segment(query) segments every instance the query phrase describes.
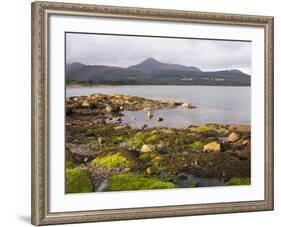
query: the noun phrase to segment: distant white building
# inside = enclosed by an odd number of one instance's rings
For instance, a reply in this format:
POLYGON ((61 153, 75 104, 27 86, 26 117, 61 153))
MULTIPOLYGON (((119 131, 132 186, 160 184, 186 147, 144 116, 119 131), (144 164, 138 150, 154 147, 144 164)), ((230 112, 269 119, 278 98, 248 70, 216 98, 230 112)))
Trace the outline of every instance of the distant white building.
POLYGON ((218 81, 224 81, 224 78, 216 78, 213 80, 218 81))
POLYGON ((182 78, 183 81, 192 81, 194 79, 190 78, 182 78))

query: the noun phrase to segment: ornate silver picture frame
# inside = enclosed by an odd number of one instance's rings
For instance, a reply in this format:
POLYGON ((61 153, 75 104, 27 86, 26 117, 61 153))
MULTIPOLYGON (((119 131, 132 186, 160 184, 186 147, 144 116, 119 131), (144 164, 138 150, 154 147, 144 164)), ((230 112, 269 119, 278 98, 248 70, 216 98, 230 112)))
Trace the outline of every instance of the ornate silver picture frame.
MULTIPOLYGON (((32 224, 39 225, 107 221, 133 219, 154 218, 196 215, 242 212, 273 210, 274 199, 273 190, 273 49, 273 17, 204 12, 181 11, 171 10, 92 5, 46 2, 33 2, 32 7, 32 204, 32 224), (84 18, 107 18, 119 20, 162 22, 171 22, 180 24, 191 23, 195 26, 204 24, 233 27, 238 26, 248 28, 258 28, 263 30, 264 34, 263 40, 264 66, 263 79, 264 99, 258 101, 264 104, 264 123, 263 127, 264 133, 264 147, 260 147, 255 151, 263 155, 264 165, 259 167, 263 169, 264 176, 263 183, 263 199, 225 202, 217 202, 189 204, 154 206, 102 209, 84 210, 74 209, 57 212, 51 211, 51 200, 52 192, 50 188, 50 167, 51 163, 50 152, 50 106, 50 79, 50 73, 53 66, 50 62, 50 19, 53 15, 62 17, 67 16, 73 19, 77 17, 84 18)), ((65 122, 61 122, 61 127, 64 127, 65 122)), ((73 32, 84 32, 82 30, 73 32)))

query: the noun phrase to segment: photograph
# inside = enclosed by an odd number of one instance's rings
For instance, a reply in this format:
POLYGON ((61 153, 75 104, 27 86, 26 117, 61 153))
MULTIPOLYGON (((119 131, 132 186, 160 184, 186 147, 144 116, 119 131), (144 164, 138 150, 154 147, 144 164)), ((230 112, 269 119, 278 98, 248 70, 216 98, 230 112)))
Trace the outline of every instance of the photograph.
POLYGON ((251 185, 251 104, 252 42, 248 40, 231 40, 182 37, 148 36, 120 34, 65 32, 65 193, 80 193, 121 191, 188 188, 221 187, 251 185))

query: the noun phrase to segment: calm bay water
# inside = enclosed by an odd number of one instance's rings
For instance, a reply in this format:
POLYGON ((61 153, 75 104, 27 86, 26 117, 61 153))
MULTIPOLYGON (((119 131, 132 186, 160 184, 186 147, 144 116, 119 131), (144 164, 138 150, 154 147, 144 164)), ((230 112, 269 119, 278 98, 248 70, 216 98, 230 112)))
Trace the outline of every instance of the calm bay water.
POLYGON ((128 123, 134 126, 140 127, 145 124, 149 126, 165 126, 179 128, 186 127, 190 125, 199 125, 208 123, 233 124, 250 124, 251 110, 251 91, 250 87, 233 87, 211 86, 91 86, 89 87, 75 87, 66 89, 66 96, 68 97, 72 96, 89 95, 94 93, 113 94, 121 94, 144 97, 152 99, 176 101, 191 103, 197 107, 196 109, 184 109, 180 107, 172 109, 165 109, 157 110, 153 112, 154 117, 150 120, 148 120, 144 111, 124 111, 123 123, 128 123), (156 121, 157 117, 161 117, 165 120, 161 122, 156 121))

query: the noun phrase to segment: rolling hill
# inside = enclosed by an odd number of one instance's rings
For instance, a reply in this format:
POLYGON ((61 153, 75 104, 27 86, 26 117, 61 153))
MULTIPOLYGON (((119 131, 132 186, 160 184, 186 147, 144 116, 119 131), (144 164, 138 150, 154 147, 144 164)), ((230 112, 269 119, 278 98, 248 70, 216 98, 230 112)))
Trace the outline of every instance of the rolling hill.
POLYGON ((67 83, 101 84, 116 85, 210 85, 233 86, 250 86, 251 76, 235 69, 231 70, 211 71, 202 71, 198 68, 193 66, 187 66, 176 64, 163 63, 151 58, 149 58, 140 63, 126 68, 102 65, 87 65, 79 63, 66 64, 66 68, 65 70, 67 83))

